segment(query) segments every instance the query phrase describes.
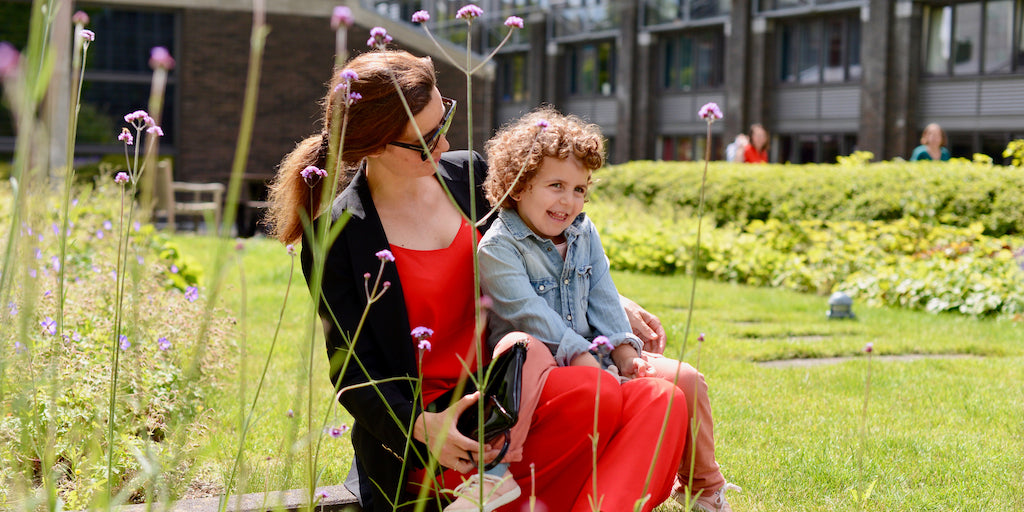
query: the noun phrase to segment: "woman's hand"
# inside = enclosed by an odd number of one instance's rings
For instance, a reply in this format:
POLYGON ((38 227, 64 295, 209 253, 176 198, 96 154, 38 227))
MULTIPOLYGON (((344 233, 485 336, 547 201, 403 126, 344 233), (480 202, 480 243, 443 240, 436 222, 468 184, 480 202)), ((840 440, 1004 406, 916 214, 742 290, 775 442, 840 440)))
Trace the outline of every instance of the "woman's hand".
POLYGON ((660 355, 664 352, 666 341, 665 331, 658 317, 650 313, 633 301, 620 295, 620 302, 625 311, 633 332, 643 343, 643 350, 660 355))
MULTIPOLYGON (((456 427, 457 418, 468 408, 475 405, 480 395, 479 391, 465 396, 448 408, 438 413, 422 412, 414 423, 413 438, 426 444, 430 452, 442 466, 453 469, 461 473, 468 473, 477 468, 475 457, 479 449, 478 441, 467 437, 460 433, 456 427)), ((484 455, 484 461, 489 462, 497 456, 500 450, 488 445, 484 455)))

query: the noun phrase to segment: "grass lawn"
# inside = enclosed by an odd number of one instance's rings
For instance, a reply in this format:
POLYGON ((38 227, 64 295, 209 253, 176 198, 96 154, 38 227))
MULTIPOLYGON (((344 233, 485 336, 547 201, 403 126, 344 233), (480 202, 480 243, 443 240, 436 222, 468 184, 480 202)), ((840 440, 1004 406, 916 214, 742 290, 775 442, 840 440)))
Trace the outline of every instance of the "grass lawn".
MULTIPOLYGON (((1024 510, 1024 325, 1020 322, 980 320, 891 309, 869 309, 854 304, 857 321, 829 321, 825 297, 701 281, 698 286, 691 336, 683 359, 700 367, 709 382, 716 421, 717 457, 727 478, 745 489, 728 497, 737 511, 820 510, 1024 510), (829 364, 768 366, 765 362, 796 358, 827 358, 848 357, 829 364), (867 499, 859 503, 853 491, 875 483, 867 499), (869 363, 872 377, 866 419, 863 413, 869 363), (870 341, 875 346, 871 362, 862 349, 870 341), (909 354, 929 355, 918 359, 888 357, 909 354), (703 331, 707 339, 699 348, 694 340, 703 331)), ((296 261, 295 276, 283 323, 246 446, 247 491, 301 487, 308 481, 305 442, 290 433, 307 429, 307 389, 314 389, 314 427, 317 431, 332 400, 321 339, 312 342, 313 368, 309 376, 310 337, 309 296, 296 261)), ((217 486, 229 471, 238 445, 240 392, 250 401, 272 339, 289 275, 290 258, 279 243, 259 238, 246 240, 243 265, 247 301, 245 359, 236 378, 217 391, 208 406, 214 411, 203 443, 210 449, 197 476, 217 486)), ((660 316, 668 329, 670 357, 680 356, 691 283, 688 278, 617 273, 618 289, 660 316)), ((327 439, 322 443, 320 484, 335 484, 344 479, 352 456, 348 439, 327 439)), ((210 270, 216 239, 176 234, 180 249, 210 270)), ((241 286, 237 266, 233 265, 221 300, 232 311, 240 311, 241 286)), ((351 422, 344 411, 334 407, 328 425, 351 422)), ((683 510, 668 503, 658 508, 660 512, 683 510)))

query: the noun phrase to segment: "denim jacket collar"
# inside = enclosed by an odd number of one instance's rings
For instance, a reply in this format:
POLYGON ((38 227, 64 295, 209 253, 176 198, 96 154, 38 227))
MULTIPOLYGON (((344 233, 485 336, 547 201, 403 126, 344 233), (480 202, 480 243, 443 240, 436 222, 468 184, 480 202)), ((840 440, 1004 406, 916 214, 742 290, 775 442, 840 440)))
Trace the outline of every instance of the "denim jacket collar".
MULTIPOLYGON (((522 241, 531 236, 541 243, 547 242, 552 243, 550 240, 540 236, 533 232, 525 223, 515 209, 507 208, 501 208, 497 215, 506 226, 510 234, 518 241, 522 241)), ((570 243, 581 234, 580 227, 586 217, 585 212, 580 212, 563 234, 570 243)))

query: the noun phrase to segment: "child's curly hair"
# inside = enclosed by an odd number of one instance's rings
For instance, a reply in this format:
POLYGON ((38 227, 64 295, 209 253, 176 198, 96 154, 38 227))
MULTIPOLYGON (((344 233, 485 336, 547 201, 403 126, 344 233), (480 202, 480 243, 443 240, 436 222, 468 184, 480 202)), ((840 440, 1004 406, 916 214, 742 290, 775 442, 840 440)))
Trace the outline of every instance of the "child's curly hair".
POLYGON ((564 160, 572 156, 578 159, 584 168, 593 172, 604 165, 604 139, 597 125, 585 122, 575 115, 563 115, 550 106, 543 106, 504 126, 485 144, 489 169, 484 188, 487 200, 494 206, 500 200, 502 208, 513 208, 517 205, 512 196, 517 196, 528 187, 544 158, 548 156, 564 160), (522 175, 515 181, 522 168, 522 175), (512 191, 505 196, 511 186, 512 191))

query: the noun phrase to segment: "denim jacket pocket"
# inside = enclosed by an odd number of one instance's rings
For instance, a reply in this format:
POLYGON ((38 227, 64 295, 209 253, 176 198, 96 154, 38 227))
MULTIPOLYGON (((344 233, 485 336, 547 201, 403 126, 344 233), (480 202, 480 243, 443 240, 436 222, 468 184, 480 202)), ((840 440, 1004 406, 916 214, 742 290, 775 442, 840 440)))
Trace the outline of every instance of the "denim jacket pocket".
POLYGON ((590 264, 589 265, 581 266, 576 269, 577 278, 576 279, 576 296, 583 310, 586 310, 589 299, 590 281, 593 268, 590 264))
POLYGON ((557 285, 557 281, 553 278, 549 277, 545 277, 540 279, 532 279, 531 284, 538 295, 542 297, 554 290, 557 285))

